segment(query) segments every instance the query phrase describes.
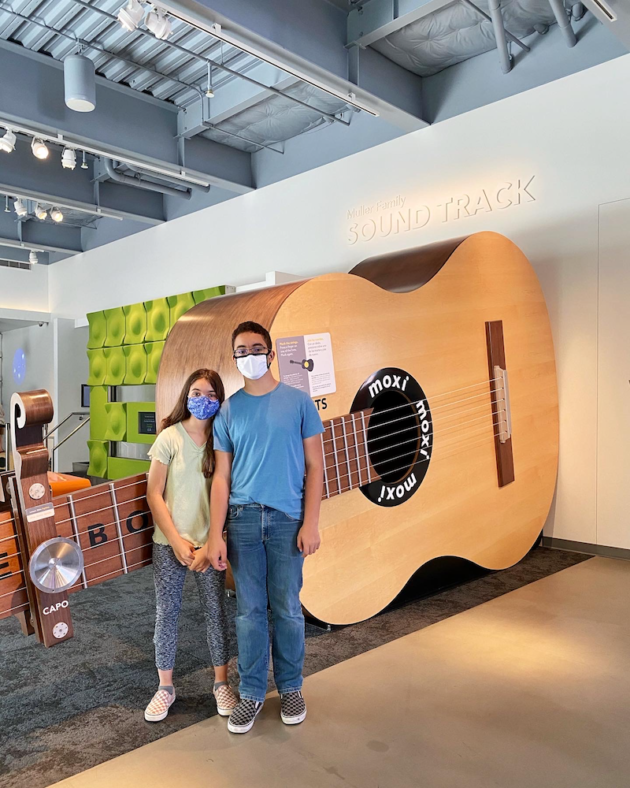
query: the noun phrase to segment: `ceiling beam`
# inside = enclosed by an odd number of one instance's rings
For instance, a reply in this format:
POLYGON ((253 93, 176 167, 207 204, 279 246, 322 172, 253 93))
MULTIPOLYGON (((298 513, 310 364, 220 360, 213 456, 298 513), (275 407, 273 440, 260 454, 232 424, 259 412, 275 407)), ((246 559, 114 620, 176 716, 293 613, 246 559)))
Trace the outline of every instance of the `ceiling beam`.
POLYGON ((63 64, 51 58, 36 58, 24 56, 21 47, 0 41, 0 73, 19 75, 19 79, 7 79, 3 81, 0 124, 11 123, 54 136, 61 135, 68 144, 119 160, 130 159, 132 163, 151 169, 157 169, 172 177, 189 178, 238 193, 250 192, 253 187, 250 154, 209 140, 204 148, 197 146, 193 164, 187 162, 183 173, 177 134, 177 113, 164 103, 143 101, 132 92, 113 89, 107 81, 99 81, 96 88, 97 107, 92 113, 77 113, 67 108, 64 101, 63 64))
POLYGON ((380 74, 373 80, 374 68, 366 73, 359 85, 351 81, 351 65, 346 43, 346 15, 341 9, 320 0, 272 0, 262 3, 257 0, 162 0, 161 5, 178 18, 219 37, 270 64, 284 68, 288 76, 293 76, 329 91, 338 97, 350 97, 351 101, 405 132, 419 129, 428 125, 422 118, 421 93, 421 78, 393 63, 388 70, 388 86, 385 92, 381 87, 385 79, 380 74), (216 27, 217 22, 221 27, 219 32, 216 27))
POLYGON ((369 0, 361 6, 350 11, 347 22, 347 45, 365 47, 393 33, 427 15, 451 3, 453 0, 369 0))
POLYGON ((75 170, 63 169, 60 161, 61 151, 59 147, 49 145, 49 157, 44 160, 36 159, 32 154, 28 139, 19 137, 15 149, 11 154, 1 153, 0 180, 0 194, 54 204, 84 212, 88 214, 108 216, 118 219, 130 219, 153 225, 162 223, 165 219, 162 196, 125 186, 110 184, 100 186, 98 204, 95 198, 95 192, 92 180, 92 161, 86 169, 81 169, 79 155, 75 170))
POLYGON ((595 17, 605 25, 626 47, 630 49, 630 8, 625 0, 583 0, 585 6, 593 13, 595 17))
MULTIPOLYGON (((0 242, 0 260, 26 264, 29 264, 29 259, 30 249, 17 246, 7 245, 2 245, 0 242)), ((48 264, 48 253, 42 251, 38 253, 38 264, 48 264)))
POLYGON ((36 221, 17 222, 14 213, 5 213, 3 209, 0 213, 0 245, 17 249, 21 248, 30 250, 68 254, 75 254, 83 251, 81 241, 81 228, 40 222, 36 221))

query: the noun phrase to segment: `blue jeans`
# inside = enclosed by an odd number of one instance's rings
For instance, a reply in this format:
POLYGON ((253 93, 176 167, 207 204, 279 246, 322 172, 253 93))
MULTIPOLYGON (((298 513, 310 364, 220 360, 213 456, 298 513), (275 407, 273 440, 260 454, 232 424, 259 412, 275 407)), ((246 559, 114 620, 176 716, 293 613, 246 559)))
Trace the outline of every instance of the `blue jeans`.
POLYGON ((269 637, 267 611, 268 602, 272 612, 273 628, 272 649, 274 676, 278 692, 285 693, 301 689, 304 654, 305 628, 299 595, 302 585, 303 557, 297 547, 297 535, 303 523, 275 509, 259 504, 229 505, 227 524, 228 557, 234 576, 237 598, 236 630, 238 645, 238 665, 240 676, 240 694, 242 698, 263 702, 266 696, 269 661, 269 637))

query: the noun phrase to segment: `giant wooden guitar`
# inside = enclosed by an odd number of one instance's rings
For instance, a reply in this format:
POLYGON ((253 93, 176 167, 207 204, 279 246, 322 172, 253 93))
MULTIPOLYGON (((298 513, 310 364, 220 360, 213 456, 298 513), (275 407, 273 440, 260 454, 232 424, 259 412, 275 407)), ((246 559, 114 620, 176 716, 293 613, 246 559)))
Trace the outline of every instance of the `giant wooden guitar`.
MULTIPOLYGON (((522 558, 542 530, 553 497, 558 459, 558 409, 553 345, 545 302, 535 274, 523 253, 504 236, 483 232, 470 237, 367 260, 348 274, 333 274, 263 290, 209 300, 194 307, 177 322, 166 343, 157 384, 158 421, 170 411, 190 370, 210 366, 221 373, 228 396, 243 385, 231 355, 230 332, 242 320, 254 320, 268 327, 274 340, 328 332, 331 336, 337 389, 319 402, 325 429, 321 444, 325 460, 320 550, 306 561, 302 604, 311 615, 327 623, 348 624, 373 616, 394 599, 412 575, 427 562, 442 556, 460 556, 488 569, 506 568, 522 558)), ((150 521, 146 506, 144 479, 135 477, 54 501, 58 533, 79 542, 85 558, 83 575, 70 591, 150 563, 150 521)), ((0 617, 4 589, 0 578, 0 617)))

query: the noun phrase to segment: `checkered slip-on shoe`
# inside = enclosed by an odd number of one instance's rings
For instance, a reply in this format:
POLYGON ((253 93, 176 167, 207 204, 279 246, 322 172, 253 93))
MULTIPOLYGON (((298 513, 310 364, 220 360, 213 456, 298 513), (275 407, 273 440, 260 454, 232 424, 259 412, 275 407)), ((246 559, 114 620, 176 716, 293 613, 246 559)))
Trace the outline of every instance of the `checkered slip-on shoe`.
POLYGON ((300 690, 294 692, 286 693, 280 695, 281 701, 281 718, 284 723, 288 725, 293 725, 301 723, 305 719, 307 712, 306 705, 300 690))
POLYGON ((242 698, 230 715, 227 727, 230 732, 242 734, 248 732, 253 726, 256 718, 263 706, 263 703, 245 699, 242 698))
POLYGON ((171 694, 166 690, 158 689, 145 710, 144 716, 146 721, 155 722, 163 720, 168 714, 170 707, 174 702, 176 698, 175 691, 171 694))
POLYGON ((218 714, 224 717, 228 717, 238 704, 238 700, 232 688, 225 682, 214 686, 213 693, 216 701, 218 714))

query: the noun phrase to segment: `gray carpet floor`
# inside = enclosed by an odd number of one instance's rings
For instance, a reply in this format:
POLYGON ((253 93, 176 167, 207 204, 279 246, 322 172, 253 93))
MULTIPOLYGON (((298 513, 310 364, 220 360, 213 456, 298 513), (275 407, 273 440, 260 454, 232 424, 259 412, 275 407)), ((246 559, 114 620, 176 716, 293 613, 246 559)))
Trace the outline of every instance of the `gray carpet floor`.
MULTIPOLYGON (((166 720, 157 724, 145 723, 142 711, 156 688, 152 641, 154 599, 150 567, 74 595, 71 602, 76 637, 49 650, 22 636, 15 619, 0 620, 0 784, 5 788, 42 788, 216 714, 216 708, 211 692, 213 677, 203 633, 203 620, 191 577, 187 582, 181 621, 176 676, 177 700, 166 720)), ((468 582, 419 599, 428 587, 417 581, 396 603, 377 617, 355 625, 328 631, 307 622, 305 675, 309 675, 487 601, 584 560, 590 556, 537 547, 512 569, 496 573, 468 572, 468 582)), ((234 631, 235 599, 228 601, 232 638, 232 655, 236 654, 234 631)), ((234 656, 229 666, 233 680, 237 681, 234 656)))

